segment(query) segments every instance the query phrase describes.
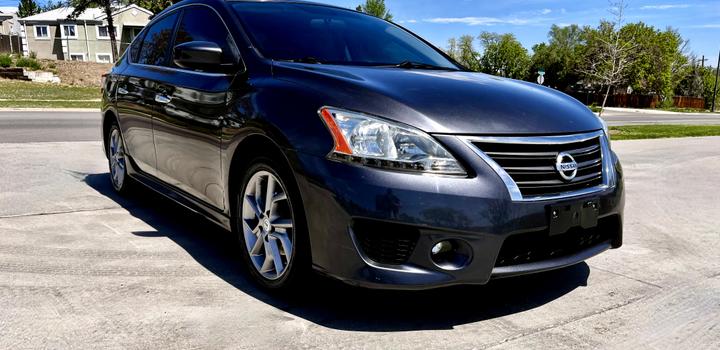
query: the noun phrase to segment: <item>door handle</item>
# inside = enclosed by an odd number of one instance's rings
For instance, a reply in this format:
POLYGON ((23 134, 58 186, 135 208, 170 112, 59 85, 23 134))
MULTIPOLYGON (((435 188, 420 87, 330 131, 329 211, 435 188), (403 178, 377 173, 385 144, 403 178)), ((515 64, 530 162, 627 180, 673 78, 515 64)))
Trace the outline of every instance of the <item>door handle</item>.
POLYGON ((122 87, 118 87, 117 92, 122 95, 127 95, 129 93, 126 89, 122 87))
POLYGON ((167 103, 171 102, 171 98, 162 94, 156 94, 155 97, 155 102, 163 104, 167 104, 167 103))

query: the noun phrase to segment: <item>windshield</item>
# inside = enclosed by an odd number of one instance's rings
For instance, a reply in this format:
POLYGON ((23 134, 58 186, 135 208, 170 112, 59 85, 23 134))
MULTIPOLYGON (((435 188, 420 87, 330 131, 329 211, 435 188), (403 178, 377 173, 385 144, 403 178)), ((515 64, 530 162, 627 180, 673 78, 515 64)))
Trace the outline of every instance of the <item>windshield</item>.
POLYGON ((348 10, 308 4, 286 3, 261 3, 239 2, 232 5, 240 18, 254 45, 266 58, 313 63, 360 65, 396 65, 408 62, 451 69, 459 68, 433 48, 406 31, 383 20, 348 10))

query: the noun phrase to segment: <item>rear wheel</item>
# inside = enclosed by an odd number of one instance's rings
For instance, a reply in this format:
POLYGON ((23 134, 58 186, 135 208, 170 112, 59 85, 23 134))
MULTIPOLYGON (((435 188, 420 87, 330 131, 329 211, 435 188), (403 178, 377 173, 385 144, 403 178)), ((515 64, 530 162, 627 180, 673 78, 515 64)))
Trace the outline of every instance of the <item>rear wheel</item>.
POLYGON ((115 122, 110 128, 107 140, 107 152, 109 161, 110 175, 111 182, 115 190, 120 193, 124 193, 128 191, 130 179, 127 175, 127 166, 124 147, 124 144, 121 132, 117 124, 115 122))
POLYGON ((252 161, 244 179, 242 189, 238 195, 237 229, 243 252, 251 274, 264 287, 274 289, 285 289, 292 286, 307 269, 307 252, 305 241, 304 221, 299 210, 299 200, 288 171, 269 158, 262 157, 252 161))

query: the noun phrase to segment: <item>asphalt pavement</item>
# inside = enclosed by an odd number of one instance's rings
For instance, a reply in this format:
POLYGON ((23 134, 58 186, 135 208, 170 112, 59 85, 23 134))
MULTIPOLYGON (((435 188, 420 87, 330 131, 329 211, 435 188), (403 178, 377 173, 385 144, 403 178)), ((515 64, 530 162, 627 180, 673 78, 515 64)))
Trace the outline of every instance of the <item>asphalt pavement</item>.
MULTIPOLYGON (((535 275, 494 281, 486 286, 457 287, 423 292, 382 292, 354 288, 318 277, 309 280, 303 293, 276 296, 257 289, 242 270, 232 236, 146 189, 122 198, 112 191, 100 142, 13 142, 6 132, 0 142, 0 348, 223 348, 256 349, 360 348, 569 349, 589 348, 720 349, 720 209, 717 180, 720 176, 720 137, 612 142, 623 162, 627 197, 624 246, 567 269, 535 275)), ((38 128, 37 133, 69 138, 68 132, 38 128)))
POLYGON ((95 141, 100 140, 100 131, 101 115, 99 111, 88 111, 74 110, 72 111, 0 111, 0 142, 50 142, 73 141, 95 141))

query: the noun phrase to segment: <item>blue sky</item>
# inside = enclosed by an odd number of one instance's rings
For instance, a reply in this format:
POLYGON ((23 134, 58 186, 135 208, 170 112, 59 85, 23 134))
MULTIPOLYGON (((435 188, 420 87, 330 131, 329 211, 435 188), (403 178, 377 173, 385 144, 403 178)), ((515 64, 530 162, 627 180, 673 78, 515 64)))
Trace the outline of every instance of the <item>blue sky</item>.
MULTIPOLYGON (((440 47, 445 48, 449 38, 467 34, 477 35, 483 31, 506 32, 514 33, 526 48, 530 49, 535 44, 546 40, 548 30, 552 24, 565 25, 569 24, 596 25, 600 19, 609 17, 607 10, 609 6, 607 0, 386 0, 387 5, 395 17, 395 21, 422 36, 440 47)), ((630 0, 627 15, 627 21, 642 21, 659 28, 671 26, 679 30, 685 39, 690 39, 690 50, 699 56, 705 55, 711 64, 715 66, 720 48, 720 0, 630 0)), ((315 0, 315 1, 353 8, 365 0, 315 0)), ((9 6, 16 7, 17 0, 0 0, 0 7, 9 6)))

